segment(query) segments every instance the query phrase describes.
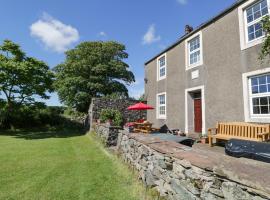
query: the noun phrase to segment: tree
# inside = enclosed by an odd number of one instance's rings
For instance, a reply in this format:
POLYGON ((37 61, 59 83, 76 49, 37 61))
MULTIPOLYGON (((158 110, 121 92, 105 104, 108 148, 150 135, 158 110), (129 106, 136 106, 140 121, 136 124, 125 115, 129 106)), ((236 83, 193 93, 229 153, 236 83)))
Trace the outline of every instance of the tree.
POLYGON ((56 81, 55 85, 61 102, 81 112, 87 112, 92 98, 108 95, 115 93, 121 94, 128 97, 128 91, 125 84, 130 84, 135 81, 134 74, 129 70, 129 65, 122 60, 128 58, 128 55, 125 51, 125 46, 113 41, 108 42, 84 42, 80 44, 73 49, 66 52, 66 58, 65 62, 55 67, 56 75, 56 81))
POLYGON ((265 34, 266 37, 265 37, 262 47, 261 51, 259 59, 260 58, 262 60, 267 56, 269 56, 270 54, 270 17, 268 16, 267 16, 263 18, 262 23, 263 30, 265 34))
POLYGON ((137 99, 140 101, 146 101, 146 97, 144 93, 137 99))
POLYGON ((14 105, 31 104, 35 103, 35 97, 39 97, 45 99, 49 98, 46 92, 53 92, 53 80, 54 75, 52 71, 50 71, 48 66, 43 62, 31 57, 27 57, 25 53, 21 50, 20 46, 16 44, 9 40, 4 40, 3 44, 0 47, 0 88, 1 96, 4 100, 7 113, 10 114, 14 105))

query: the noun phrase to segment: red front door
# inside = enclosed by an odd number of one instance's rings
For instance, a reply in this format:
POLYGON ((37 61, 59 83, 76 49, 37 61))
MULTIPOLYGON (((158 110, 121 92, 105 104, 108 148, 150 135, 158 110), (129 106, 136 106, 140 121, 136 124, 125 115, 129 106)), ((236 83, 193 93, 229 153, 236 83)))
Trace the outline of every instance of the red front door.
POLYGON ((194 99, 194 131, 198 133, 201 133, 202 131, 202 108, 201 99, 194 99))

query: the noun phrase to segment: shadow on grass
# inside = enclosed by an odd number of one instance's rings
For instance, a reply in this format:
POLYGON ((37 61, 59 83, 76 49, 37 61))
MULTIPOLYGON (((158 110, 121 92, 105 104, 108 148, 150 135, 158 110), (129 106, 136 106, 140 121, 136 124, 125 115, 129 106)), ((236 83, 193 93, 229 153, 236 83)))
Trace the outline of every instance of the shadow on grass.
POLYGON ((11 136, 20 139, 33 140, 38 139, 57 138, 62 138, 75 137, 85 135, 87 131, 82 129, 50 129, 40 128, 42 129, 20 130, 5 130, 1 131, 0 129, 0 137, 1 135, 6 136, 11 136))

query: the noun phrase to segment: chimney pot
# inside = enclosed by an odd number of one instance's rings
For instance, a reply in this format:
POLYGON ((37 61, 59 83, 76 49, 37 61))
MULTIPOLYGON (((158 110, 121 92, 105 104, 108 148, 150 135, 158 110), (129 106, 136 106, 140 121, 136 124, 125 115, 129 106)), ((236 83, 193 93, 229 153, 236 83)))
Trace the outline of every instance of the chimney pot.
POLYGON ((193 27, 189 25, 186 25, 185 28, 185 34, 188 34, 192 32, 193 31, 193 27))

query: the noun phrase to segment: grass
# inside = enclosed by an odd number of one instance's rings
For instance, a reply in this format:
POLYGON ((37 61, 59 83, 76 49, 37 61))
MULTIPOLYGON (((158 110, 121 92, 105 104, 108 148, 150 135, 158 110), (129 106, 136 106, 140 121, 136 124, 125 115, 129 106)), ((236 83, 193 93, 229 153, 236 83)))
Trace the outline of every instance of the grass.
POLYGON ((114 156, 108 153, 92 136, 74 132, 70 132, 48 131, 44 132, 40 131, 31 132, 27 131, 19 131, 15 132, 0 132, 0 199, 37 199, 41 200, 50 199, 80 199, 103 200, 132 200, 151 199, 151 197, 146 195, 145 189, 136 179, 135 175, 122 163, 114 156))

